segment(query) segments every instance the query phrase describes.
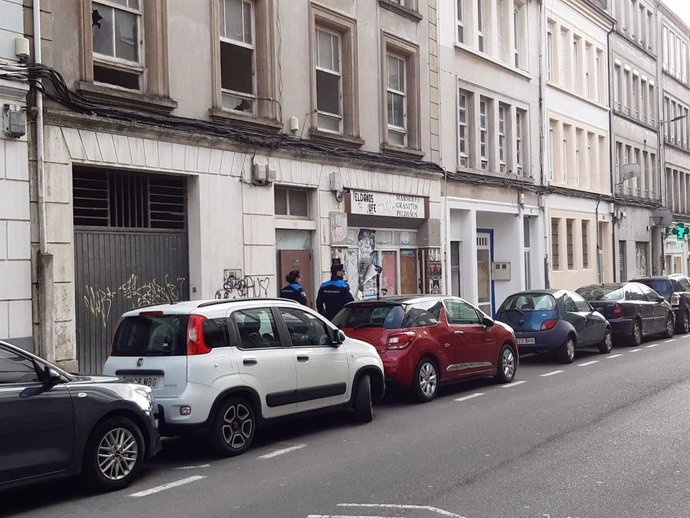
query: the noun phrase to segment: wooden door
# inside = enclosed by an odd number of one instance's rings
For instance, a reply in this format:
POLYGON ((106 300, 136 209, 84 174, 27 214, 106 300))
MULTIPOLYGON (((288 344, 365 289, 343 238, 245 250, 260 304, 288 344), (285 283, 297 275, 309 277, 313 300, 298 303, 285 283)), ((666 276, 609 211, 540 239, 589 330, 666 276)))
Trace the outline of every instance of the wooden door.
POLYGON ((299 270, 302 276, 302 284, 304 288, 309 306, 314 308, 314 303, 316 296, 313 283, 312 255, 310 250, 280 250, 278 258, 279 267, 278 294, 281 288, 286 284, 285 278, 290 271, 295 270, 299 270))
POLYGON ((400 251, 401 288, 401 294, 418 294, 417 255, 417 251, 413 249, 404 249, 400 251))

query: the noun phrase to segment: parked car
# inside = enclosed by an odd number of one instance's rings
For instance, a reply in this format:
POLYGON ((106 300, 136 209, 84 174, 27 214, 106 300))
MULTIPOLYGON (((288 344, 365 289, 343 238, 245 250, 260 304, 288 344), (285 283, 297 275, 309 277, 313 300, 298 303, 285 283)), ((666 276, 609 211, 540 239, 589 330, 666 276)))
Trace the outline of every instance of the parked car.
POLYGON ((665 299, 645 285, 635 282, 598 284, 581 287, 576 291, 582 296, 598 311, 606 317, 612 329, 614 340, 636 346, 642 342, 643 337, 662 333, 668 337, 673 336, 674 328, 674 314, 671 306, 665 299))
POLYGON ((507 326, 495 322, 466 301, 455 297, 413 295, 384 297, 378 300, 350 302, 336 316, 333 322, 349 336, 363 340, 375 346, 383 362, 387 380, 409 390, 419 402, 428 402, 435 398, 440 383, 465 380, 469 378, 492 376, 500 383, 510 383, 514 378, 518 364, 518 350, 512 330, 507 326))
POLYGON ((556 353, 561 363, 572 363, 576 349, 595 347, 604 355, 612 350, 612 337, 611 328, 606 319, 578 294, 572 291, 551 289, 520 292, 509 296, 500 307, 496 315, 497 319, 510 325, 514 330, 521 353, 556 353))
POLYGON ((355 418, 363 423, 373 418, 372 400, 380 398, 384 391, 383 365, 374 348, 369 344, 349 338, 313 310, 288 299, 191 301, 153 306, 125 313, 115 332, 111 354, 104 367, 104 372, 150 386, 160 408, 161 433, 168 436, 181 435, 199 431, 207 433, 210 447, 217 455, 230 456, 241 454, 251 446, 257 427, 273 420, 328 409, 353 409, 355 418))
POLYGON ((91 377, 68 373, 36 356, 0 340, 0 490, 45 480, 81 474, 86 485, 93 490, 106 491, 121 489, 132 481, 144 460, 156 454, 160 448, 160 444, 151 389, 144 386, 120 382, 117 378, 100 376, 91 377))
POLYGON ((690 331, 690 283, 687 278, 672 276, 656 276, 652 277, 637 278, 632 280, 643 284, 655 291, 671 304, 675 316, 676 328, 676 333, 685 334, 690 331))

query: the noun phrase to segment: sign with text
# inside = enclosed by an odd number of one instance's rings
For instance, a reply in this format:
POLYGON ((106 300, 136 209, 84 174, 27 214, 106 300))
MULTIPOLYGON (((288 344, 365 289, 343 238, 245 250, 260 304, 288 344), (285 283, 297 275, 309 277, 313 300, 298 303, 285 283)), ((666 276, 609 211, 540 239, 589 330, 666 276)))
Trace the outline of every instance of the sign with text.
POLYGON ((404 218, 424 219, 426 217, 425 202, 425 198, 416 196, 353 190, 350 193, 350 213, 355 214, 404 218))
POLYGON ((667 238, 665 241, 665 254, 682 254, 684 251, 684 243, 685 242, 667 238))

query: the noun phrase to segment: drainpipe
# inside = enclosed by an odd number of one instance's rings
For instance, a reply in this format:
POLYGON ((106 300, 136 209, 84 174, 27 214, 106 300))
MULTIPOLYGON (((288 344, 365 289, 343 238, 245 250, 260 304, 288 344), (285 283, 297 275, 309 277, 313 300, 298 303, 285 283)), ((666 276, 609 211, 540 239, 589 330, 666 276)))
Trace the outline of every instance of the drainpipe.
POLYGON ((599 209, 599 205, 601 201, 601 196, 599 196, 597 202, 595 210, 595 220, 596 240, 597 244, 596 248, 597 254, 596 261, 597 259, 597 275, 598 283, 603 284, 602 264, 601 255, 600 240, 599 223, 598 219, 599 209))
MULTIPOLYGON (((607 70, 608 86, 609 128, 609 176, 611 193, 615 200, 615 192, 616 182, 614 182, 613 168, 614 166, 614 148, 615 144, 614 139, 613 116, 612 104, 613 98, 613 84, 612 77, 613 55, 611 44, 611 35, 615 27, 615 22, 607 33, 607 45, 608 63, 607 70)), ((613 279, 615 282, 617 279, 616 256, 616 231, 617 219, 615 216, 612 220, 612 257, 613 279)), ((599 224, 597 220, 597 232, 599 224)), ((614 203, 614 211, 616 206, 614 203)))
MULTIPOLYGON (((47 252, 46 197, 46 189, 44 148, 43 96, 39 89, 34 89, 36 108, 35 130, 37 189, 38 193, 38 224, 39 234, 38 271, 38 290, 39 294, 38 311, 38 318, 40 325, 40 340, 34 342, 38 344, 36 349, 40 355, 49 361, 54 362, 55 358, 53 343, 53 320, 51 310, 53 306, 53 294, 52 255, 47 252)), ((42 63, 41 42, 41 7, 40 0, 33 0, 34 63, 42 63)))
MULTIPOLYGON (((545 126, 547 118, 545 116, 545 101, 544 97, 546 89, 545 84, 545 72, 546 66, 543 53, 544 45, 544 32, 546 29, 546 25, 545 21, 546 17, 544 0, 540 0, 539 5, 539 70, 539 132, 540 182, 542 186, 546 186, 544 165, 545 163, 545 126)), ((538 203, 542 219, 544 253, 543 251, 544 283, 545 288, 550 288, 549 268, 550 264, 548 250, 549 237, 548 233, 549 226, 547 221, 546 200, 546 193, 542 193, 542 203, 538 203)))

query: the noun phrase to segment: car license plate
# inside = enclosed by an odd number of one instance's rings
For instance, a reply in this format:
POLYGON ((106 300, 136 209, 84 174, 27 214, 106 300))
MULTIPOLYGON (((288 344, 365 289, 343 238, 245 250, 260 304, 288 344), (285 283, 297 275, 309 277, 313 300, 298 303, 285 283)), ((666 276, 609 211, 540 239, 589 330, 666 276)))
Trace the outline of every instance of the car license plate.
POLYGON ((157 388, 159 384, 160 380, 160 376, 132 376, 128 375, 126 376, 122 376, 123 380, 129 383, 139 384, 148 386, 152 388, 157 388))
POLYGON ((535 338, 517 338, 516 340, 518 345, 526 345, 535 344, 535 338))

